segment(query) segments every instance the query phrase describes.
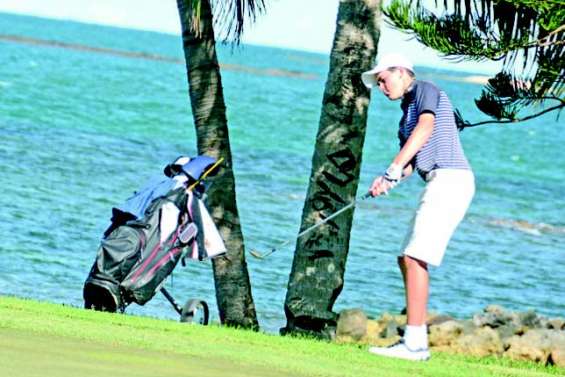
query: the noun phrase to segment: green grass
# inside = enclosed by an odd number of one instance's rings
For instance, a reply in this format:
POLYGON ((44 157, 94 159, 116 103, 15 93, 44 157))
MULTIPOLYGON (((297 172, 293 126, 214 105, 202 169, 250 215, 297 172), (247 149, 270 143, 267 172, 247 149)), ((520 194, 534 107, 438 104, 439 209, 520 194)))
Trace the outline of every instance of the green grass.
POLYGON ((353 345, 341 345, 306 339, 279 336, 214 326, 205 327, 143 317, 95 312, 60 305, 0 296, 0 375, 9 377, 30 376, 55 377, 100 375, 165 377, 170 376, 271 376, 275 377, 328 376, 344 377, 383 376, 546 376, 565 375, 565 369, 545 367, 536 364, 496 358, 474 358, 435 352, 429 362, 420 363, 383 358, 369 354, 364 347, 353 345))

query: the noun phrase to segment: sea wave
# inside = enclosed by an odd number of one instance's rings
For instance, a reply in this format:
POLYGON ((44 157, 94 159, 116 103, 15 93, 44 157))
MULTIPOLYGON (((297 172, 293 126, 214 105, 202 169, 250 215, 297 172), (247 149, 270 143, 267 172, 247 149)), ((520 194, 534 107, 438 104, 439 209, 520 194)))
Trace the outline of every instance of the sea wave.
MULTIPOLYGON (((81 44, 62 42, 54 40, 49 40, 4 34, 0 36, 0 41, 4 41, 23 44, 46 46, 66 49, 117 56, 128 58, 150 60, 178 64, 185 64, 184 59, 144 52, 129 51, 107 48, 95 47, 81 44)), ((288 77, 298 78, 308 80, 315 80, 319 78, 316 74, 294 70, 290 70, 278 68, 258 68, 244 65, 232 64, 220 64, 222 70, 236 71, 265 76, 288 77)))
POLYGON ((506 228, 522 232, 534 235, 551 234, 565 234, 565 226, 553 225, 541 222, 539 223, 534 223, 523 220, 503 219, 493 219, 487 222, 489 225, 493 226, 506 228))

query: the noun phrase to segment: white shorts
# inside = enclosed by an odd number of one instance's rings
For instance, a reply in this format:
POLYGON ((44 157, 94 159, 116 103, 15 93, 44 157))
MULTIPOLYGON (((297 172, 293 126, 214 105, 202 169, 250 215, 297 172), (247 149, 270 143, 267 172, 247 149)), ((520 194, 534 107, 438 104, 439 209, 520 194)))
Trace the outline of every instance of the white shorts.
POLYGON ((427 184, 421 196, 419 206, 415 213, 409 230, 405 238, 401 249, 401 253, 435 266, 440 266, 448 243, 456 228, 463 218, 470 204, 475 192, 474 176, 471 170, 457 169, 436 169, 429 173, 426 180, 427 184))

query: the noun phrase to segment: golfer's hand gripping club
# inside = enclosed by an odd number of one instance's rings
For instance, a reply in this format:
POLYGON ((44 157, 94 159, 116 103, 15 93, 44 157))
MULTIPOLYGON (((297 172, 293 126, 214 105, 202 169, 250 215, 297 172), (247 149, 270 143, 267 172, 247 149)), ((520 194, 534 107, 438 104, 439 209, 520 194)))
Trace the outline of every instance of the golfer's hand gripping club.
MULTIPOLYGON (((354 200, 331 215, 319 222, 304 230, 297 235, 296 239, 297 239, 326 223, 337 216, 355 206, 357 202, 364 200, 373 196, 369 192, 354 200)), ((293 240, 290 239, 283 242, 276 248, 272 248, 269 252, 265 253, 261 253, 254 249, 250 250, 250 254, 255 257, 261 259, 265 258, 273 253, 279 248, 281 248, 291 243, 293 240)))

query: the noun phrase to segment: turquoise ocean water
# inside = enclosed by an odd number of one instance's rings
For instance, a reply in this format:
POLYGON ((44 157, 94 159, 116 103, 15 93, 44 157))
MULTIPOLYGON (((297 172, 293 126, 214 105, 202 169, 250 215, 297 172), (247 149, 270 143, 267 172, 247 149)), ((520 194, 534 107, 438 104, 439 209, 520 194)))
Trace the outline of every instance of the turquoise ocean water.
MULTIPOLYGON (((164 165, 179 154, 195 154, 196 146, 180 37, 163 34, 0 14, 0 34, 163 56, 172 61, 143 59, 0 39, 0 173, 2 189, 0 219, 0 293, 82 306, 82 285, 92 263, 102 233, 108 224, 111 207, 123 201, 148 178, 159 173, 164 165)), ((547 316, 565 316, 565 167, 561 153, 565 141, 564 124, 552 114, 524 124, 505 126, 489 125, 463 131, 462 141, 477 178, 477 194, 468 215, 453 238, 442 268, 432 270, 431 310, 464 318, 494 303, 516 310, 532 309, 547 316)), ((247 248, 266 250, 297 234, 308 180, 329 58, 325 55, 253 46, 234 49, 222 45, 219 50, 228 115, 240 214, 247 248)), ((415 176, 386 198, 364 202, 356 208, 344 289, 334 310, 359 307, 371 315, 403 308, 403 287, 396 269, 396 253, 423 184, 415 176)), ((283 304, 293 251, 289 246, 263 261, 247 257, 260 324, 265 331, 274 332, 285 323, 283 304)), ((376 94, 372 98, 360 188, 364 192, 374 175, 382 171, 395 153, 399 106, 376 94)), ((212 320, 218 320, 210 262, 179 267, 166 285, 179 301, 198 296, 212 305, 212 320)), ((472 74, 418 67, 419 77, 437 82, 471 121, 483 119, 472 103, 482 86, 463 81, 472 74)), ((127 313, 176 319, 177 315, 160 294, 145 306, 129 306, 127 313)))

